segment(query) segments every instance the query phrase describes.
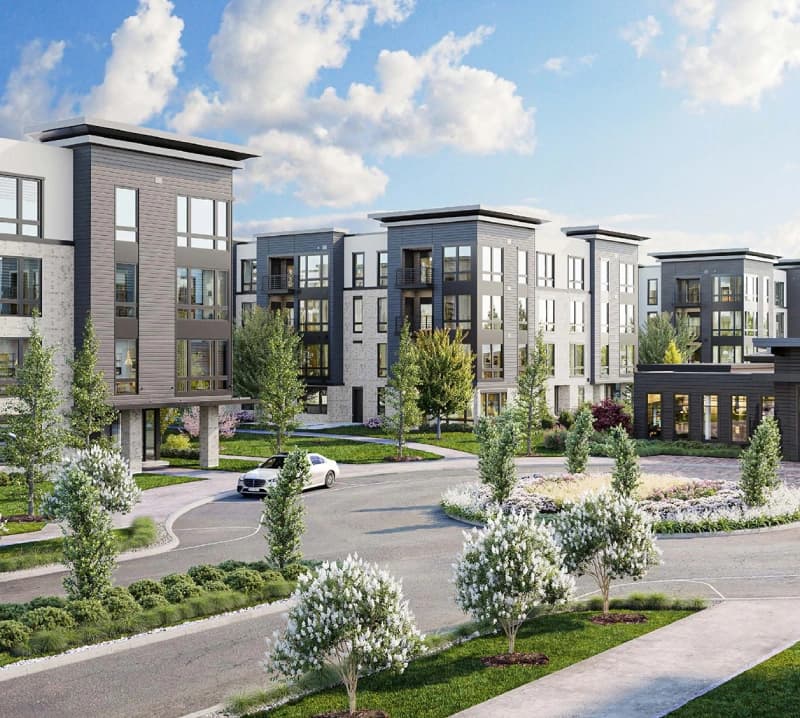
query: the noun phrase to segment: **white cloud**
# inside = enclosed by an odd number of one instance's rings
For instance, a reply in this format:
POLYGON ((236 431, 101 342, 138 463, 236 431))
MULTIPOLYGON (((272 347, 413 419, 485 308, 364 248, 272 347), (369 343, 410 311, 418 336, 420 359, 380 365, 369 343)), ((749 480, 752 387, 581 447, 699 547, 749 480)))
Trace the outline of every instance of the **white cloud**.
POLYGON ((707 30, 711 23, 717 8, 717 0, 675 0, 672 8, 672 12, 680 23, 687 28, 694 30, 703 31, 707 30))
POLYGON ((621 34, 622 38, 631 44, 634 48, 638 57, 642 57, 648 50, 653 40, 662 33, 660 24, 656 18, 651 15, 644 19, 632 22, 621 30, 621 34))
POLYGON ((552 72, 558 73, 562 72, 567 61, 567 57, 562 56, 560 57, 552 57, 547 60, 543 64, 543 69, 552 72))
POLYGON ((578 57, 560 56, 548 58, 543 64, 542 67, 545 71, 552 72, 556 74, 571 74, 579 69, 592 66, 597 57, 595 54, 588 54, 578 57))
POLYGON ((103 82, 92 89, 83 102, 83 111, 87 114, 137 124, 142 123, 162 112, 178 82, 176 72, 184 54, 180 42, 184 24, 182 19, 172 14, 173 6, 169 0, 140 0, 136 14, 126 18, 111 38, 112 52, 106 64, 103 82))
POLYGON ((49 118, 53 108, 54 94, 49 82, 50 75, 55 70, 62 60, 65 47, 65 41, 52 41, 46 46, 39 40, 34 40, 24 47, 20 56, 20 62, 9 74, 0 105, 0 136, 21 137, 26 126, 49 118))

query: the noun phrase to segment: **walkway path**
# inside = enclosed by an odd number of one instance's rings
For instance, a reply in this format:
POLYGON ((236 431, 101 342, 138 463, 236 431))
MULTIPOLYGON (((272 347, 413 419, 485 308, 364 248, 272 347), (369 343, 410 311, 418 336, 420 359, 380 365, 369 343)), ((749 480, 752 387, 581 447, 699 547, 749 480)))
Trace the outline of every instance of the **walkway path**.
POLYGON ((800 599, 779 600, 728 601, 501 695, 484 703, 456 714, 455 718, 528 718, 533 715, 539 718, 658 718, 794 644, 800 639, 800 599))

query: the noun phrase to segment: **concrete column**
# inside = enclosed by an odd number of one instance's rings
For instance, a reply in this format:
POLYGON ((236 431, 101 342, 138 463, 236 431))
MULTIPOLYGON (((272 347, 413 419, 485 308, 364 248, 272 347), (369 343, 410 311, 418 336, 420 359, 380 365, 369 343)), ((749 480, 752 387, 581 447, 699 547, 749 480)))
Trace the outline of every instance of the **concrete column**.
POLYGON ((142 410, 136 409, 120 411, 120 446, 122 455, 128 461, 131 473, 138 473, 142 471, 143 449, 143 421, 142 410))
POLYGON ((200 406, 199 419, 200 466, 203 468, 215 468, 219 466, 219 405, 212 405, 210 406, 200 406))

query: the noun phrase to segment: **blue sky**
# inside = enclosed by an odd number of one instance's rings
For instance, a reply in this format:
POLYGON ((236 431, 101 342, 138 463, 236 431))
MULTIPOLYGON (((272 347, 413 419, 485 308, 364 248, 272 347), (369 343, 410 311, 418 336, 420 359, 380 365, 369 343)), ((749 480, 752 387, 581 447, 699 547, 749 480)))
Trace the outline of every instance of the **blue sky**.
POLYGON ((749 246, 800 256, 800 210, 796 198, 800 169, 797 123, 800 89, 800 0, 495 1, 461 0, 230 0, 115 0, 103 3, 0 0, 12 38, 0 47, 0 134, 18 137, 25 122, 83 113, 249 144, 264 154, 237 178, 237 229, 242 237, 258 230, 323 225, 365 229, 367 211, 474 203, 514 207, 553 219, 553 224, 598 223, 653 236, 648 250, 682 247, 749 246))

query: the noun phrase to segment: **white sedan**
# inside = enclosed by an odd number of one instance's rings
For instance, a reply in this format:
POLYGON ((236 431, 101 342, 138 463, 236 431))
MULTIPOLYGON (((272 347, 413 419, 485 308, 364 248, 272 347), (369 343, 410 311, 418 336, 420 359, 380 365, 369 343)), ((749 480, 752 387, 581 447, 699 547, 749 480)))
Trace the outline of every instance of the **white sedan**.
MULTIPOLYGON (((277 454, 264 461, 258 468, 251 470, 239 477, 236 491, 241 495, 265 495, 268 486, 274 482, 288 455, 284 454, 277 454)), ((311 453, 307 455, 310 466, 310 479, 302 490, 322 486, 329 488, 333 486, 339 474, 339 468, 337 463, 319 454, 311 453)))

